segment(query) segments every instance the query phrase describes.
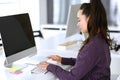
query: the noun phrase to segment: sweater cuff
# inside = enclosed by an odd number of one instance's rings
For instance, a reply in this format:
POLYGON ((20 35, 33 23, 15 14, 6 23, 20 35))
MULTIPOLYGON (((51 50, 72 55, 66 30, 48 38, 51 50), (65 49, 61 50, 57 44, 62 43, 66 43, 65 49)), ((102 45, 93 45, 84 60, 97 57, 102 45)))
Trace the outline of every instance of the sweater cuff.
POLYGON ((56 67, 57 66, 53 64, 49 64, 47 68, 47 70, 51 72, 55 71, 56 67))
POLYGON ((64 65, 71 63, 70 58, 64 58, 63 56, 61 63, 62 64, 66 64, 64 65))
POLYGON ((65 64, 66 60, 67 59, 62 57, 61 64, 65 64))

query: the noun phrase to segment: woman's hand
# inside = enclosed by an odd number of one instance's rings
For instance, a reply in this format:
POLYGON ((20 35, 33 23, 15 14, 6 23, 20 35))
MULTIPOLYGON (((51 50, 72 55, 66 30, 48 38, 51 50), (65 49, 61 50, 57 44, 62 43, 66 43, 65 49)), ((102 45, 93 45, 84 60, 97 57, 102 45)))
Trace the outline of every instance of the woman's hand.
POLYGON ((60 56, 56 55, 51 55, 46 58, 48 58, 58 62, 61 63, 62 59, 60 56))
POLYGON ((47 68, 50 63, 43 61, 44 62, 39 62, 41 63, 37 64, 38 67, 43 69, 47 69, 47 68))
MULTIPOLYGON (((60 63, 61 63, 62 59, 60 56, 56 55, 51 55, 46 58, 51 59, 60 63)), ((43 69, 47 69, 47 68, 50 63, 49 63, 45 61, 41 62, 37 65, 38 67, 43 69)))

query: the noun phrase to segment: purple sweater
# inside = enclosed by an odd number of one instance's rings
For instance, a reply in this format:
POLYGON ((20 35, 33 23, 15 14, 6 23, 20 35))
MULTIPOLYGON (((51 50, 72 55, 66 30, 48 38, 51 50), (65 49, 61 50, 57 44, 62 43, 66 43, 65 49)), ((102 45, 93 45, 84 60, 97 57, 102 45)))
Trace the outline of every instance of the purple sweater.
POLYGON ((52 64, 48 65, 47 70, 51 72, 57 76, 60 80, 110 80, 110 64, 111 60, 109 47, 106 43, 102 38, 100 34, 97 34, 83 49, 79 52, 77 57, 76 59, 72 58, 62 58, 62 64, 69 65, 73 65, 73 68, 69 71, 67 71, 58 66, 52 64))

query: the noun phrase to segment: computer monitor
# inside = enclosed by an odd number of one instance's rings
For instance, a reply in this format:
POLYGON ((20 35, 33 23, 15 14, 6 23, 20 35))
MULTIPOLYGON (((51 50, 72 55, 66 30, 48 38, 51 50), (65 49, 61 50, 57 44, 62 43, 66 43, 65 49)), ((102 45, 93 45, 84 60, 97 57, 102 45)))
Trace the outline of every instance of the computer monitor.
POLYGON ((0 29, 2 41, 5 54, 6 57, 5 64, 6 67, 10 67, 12 63, 18 60, 26 57, 29 56, 35 55, 37 51, 34 39, 32 28, 29 15, 28 13, 22 13, 24 14, 19 14, 7 16, 0 17, 0 29))
POLYGON ((77 20, 78 22, 77 17, 77 13, 79 9, 81 4, 73 4, 75 5, 71 5, 69 11, 67 22, 67 26, 66 37, 69 37, 77 33, 80 33, 80 31, 78 27, 77 26, 77 20))
POLYGON ((82 35, 82 39, 86 39, 88 35, 89 34, 82 34, 82 32, 80 32, 80 30, 77 25, 78 20, 77 17, 77 12, 79 11, 81 4, 75 4, 71 5, 71 6, 69 10, 69 13, 67 21, 67 24, 66 37, 74 36, 72 35, 78 34, 82 35))

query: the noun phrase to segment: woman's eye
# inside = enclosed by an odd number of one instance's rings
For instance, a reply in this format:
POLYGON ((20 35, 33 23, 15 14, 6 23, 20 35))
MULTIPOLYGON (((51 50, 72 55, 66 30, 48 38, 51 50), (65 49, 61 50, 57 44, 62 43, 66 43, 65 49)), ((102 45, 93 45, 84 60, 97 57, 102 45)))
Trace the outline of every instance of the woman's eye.
POLYGON ((80 20, 77 21, 80 22, 80 20))

